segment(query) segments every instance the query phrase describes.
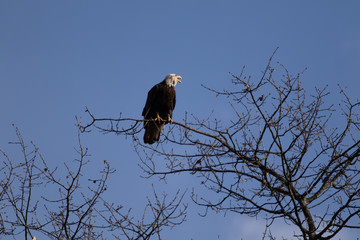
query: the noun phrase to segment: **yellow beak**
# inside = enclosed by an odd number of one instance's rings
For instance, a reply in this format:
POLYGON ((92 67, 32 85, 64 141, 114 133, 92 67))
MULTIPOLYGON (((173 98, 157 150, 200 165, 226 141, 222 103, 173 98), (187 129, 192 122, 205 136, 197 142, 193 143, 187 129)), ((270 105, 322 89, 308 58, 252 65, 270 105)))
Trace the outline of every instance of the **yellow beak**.
POLYGON ((182 82, 178 79, 182 79, 182 77, 180 75, 176 75, 177 78, 179 83, 180 83, 182 82))

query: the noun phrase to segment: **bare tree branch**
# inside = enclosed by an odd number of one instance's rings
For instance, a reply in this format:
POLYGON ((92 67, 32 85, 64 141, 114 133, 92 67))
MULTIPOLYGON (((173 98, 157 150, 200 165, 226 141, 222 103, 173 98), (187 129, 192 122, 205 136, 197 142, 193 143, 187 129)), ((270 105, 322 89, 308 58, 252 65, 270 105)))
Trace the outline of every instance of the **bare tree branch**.
POLYGON ((234 89, 220 91, 204 86, 209 91, 230 100, 231 119, 218 120, 213 112, 204 119, 192 114, 186 113, 182 122, 176 121, 168 127, 157 144, 149 145, 143 144, 138 135, 142 131, 141 121, 152 121, 133 118, 97 118, 87 109, 91 119, 90 123, 81 128, 84 132, 94 127, 104 133, 113 133, 132 137, 134 148, 138 154, 145 177, 158 176, 165 180, 169 175, 187 172, 198 176, 201 180, 201 185, 217 194, 200 196, 193 192, 192 199, 201 206, 218 211, 231 211, 252 216, 267 213, 267 231, 274 221, 281 218, 297 227, 298 231, 294 236, 300 239, 330 239, 346 228, 360 228, 360 174, 359 170, 360 142, 360 121, 359 112, 360 102, 351 100, 344 89, 340 88, 339 105, 327 104, 334 98, 326 88, 321 89, 317 88, 310 94, 302 87, 300 79, 305 71, 292 76, 285 66, 279 63, 273 68, 273 59, 275 51, 258 80, 245 75, 243 67, 239 76, 233 75, 234 89), (165 161, 156 161, 162 157, 165 161))
POLYGON ((21 234, 26 239, 44 238, 49 239, 106 239, 112 235, 116 240, 121 236, 128 236, 128 239, 148 239, 155 237, 161 239, 163 228, 176 226, 184 221, 187 206, 181 204, 184 194, 177 192, 173 198, 169 200, 165 194, 161 199, 154 190, 155 199, 148 199, 142 220, 136 220, 130 214, 130 209, 124 213, 122 207, 114 208, 115 204, 108 201, 103 196, 108 189, 107 183, 110 175, 116 171, 110 167, 109 161, 103 161, 103 167, 98 176, 86 176, 86 168, 89 163, 88 149, 82 145, 80 124, 79 124, 77 153, 79 157, 72 162, 64 163, 64 171, 57 167, 52 170, 34 143, 27 147, 19 131, 15 126, 17 141, 12 144, 20 146, 22 154, 22 161, 14 161, 2 150, 2 164, 0 169, 4 173, 1 178, 0 213, 0 235, 10 235, 16 237, 21 234))

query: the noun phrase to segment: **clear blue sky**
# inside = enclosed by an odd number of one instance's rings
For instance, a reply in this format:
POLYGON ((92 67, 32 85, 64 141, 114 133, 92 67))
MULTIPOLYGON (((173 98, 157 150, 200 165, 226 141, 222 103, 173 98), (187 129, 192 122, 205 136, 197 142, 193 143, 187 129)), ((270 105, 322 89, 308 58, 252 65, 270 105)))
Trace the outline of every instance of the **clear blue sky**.
MULTIPOLYGON (((360 1, 163 1, 84 1, 49 1, 45 0, 19 1, 2 0, 0 4, 0 147, 11 155, 15 150, 15 146, 9 146, 7 142, 16 139, 11 123, 18 125, 26 141, 33 140, 42 152, 45 158, 55 166, 75 158, 76 134, 75 115, 86 118, 85 105, 99 116, 117 117, 120 112, 129 117, 140 117, 148 90, 168 73, 175 73, 183 76, 183 83, 177 86, 177 104, 174 114, 174 120, 181 120, 185 113, 208 114, 215 105, 214 96, 202 88, 201 84, 220 89, 230 86, 230 73, 239 73, 242 66, 246 64, 246 72, 256 77, 265 66, 268 58, 276 47, 280 47, 275 59, 286 66, 294 74, 308 68, 303 77, 304 86, 311 91, 314 86, 323 87, 328 84, 330 90, 337 89, 337 83, 347 87, 350 97, 358 98, 360 86, 359 72, 360 66, 360 1)), ((158 183, 156 179, 147 180, 139 178, 141 171, 137 165, 139 161, 131 146, 131 141, 122 137, 92 133, 84 136, 83 141, 90 149, 94 166, 106 159, 117 170, 109 183, 114 190, 111 197, 126 207, 140 208, 147 194, 151 193, 151 183, 158 183)), ((167 239, 217 239, 217 235, 227 240, 258 238, 260 232, 255 220, 230 214, 225 217, 213 214, 207 219, 199 218, 196 213, 201 210, 194 206, 188 199, 191 213, 183 226, 166 233, 167 239)), ((191 175, 176 177, 166 185, 159 185, 159 189, 177 188, 180 182, 190 189, 199 181, 191 175)), ((354 239, 344 232, 343 239, 354 239)))

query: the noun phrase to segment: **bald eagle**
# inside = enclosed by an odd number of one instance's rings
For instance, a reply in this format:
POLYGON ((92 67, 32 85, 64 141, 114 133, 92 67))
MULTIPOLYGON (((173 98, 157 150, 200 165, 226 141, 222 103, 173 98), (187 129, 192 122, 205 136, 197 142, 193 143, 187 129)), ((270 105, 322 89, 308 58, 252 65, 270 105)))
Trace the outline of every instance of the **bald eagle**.
POLYGON ((174 109, 176 102, 176 96, 175 87, 178 82, 181 83, 180 79, 183 77, 175 74, 168 74, 163 81, 159 83, 152 87, 148 94, 145 106, 142 112, 142 116, 143 116, 145 120, 153 120, 151 121, 145 121, 144 124, 145 131, 144 138, 144 143, 152 144, 159 140, 160 134, 164 127, 168 122, 172 123, 172 113, 174 109))

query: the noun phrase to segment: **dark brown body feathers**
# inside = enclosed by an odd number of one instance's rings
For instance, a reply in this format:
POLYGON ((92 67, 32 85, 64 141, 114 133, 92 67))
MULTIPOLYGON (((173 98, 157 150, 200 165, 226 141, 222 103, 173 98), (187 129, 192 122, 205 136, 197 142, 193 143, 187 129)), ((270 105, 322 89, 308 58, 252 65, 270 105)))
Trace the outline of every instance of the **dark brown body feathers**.
MULTIPOLYGON (((144 108, 142 114, 145 120, 152 120, 156 118, 157 114, 163 119, 167 121, 169 117, 172 118, 172 113, 174 109, 176 102, 176 95, 175 88, 167 86, 164 81, 163 81, 153 87, 148 93, 147 100, 144 108)), ((148 143, 151 144, 159 140, 160 134, 163 129, 166 122, 158 121, 145 121, 144 124, 145 131, 144 138, 144 143, 148 143)))

